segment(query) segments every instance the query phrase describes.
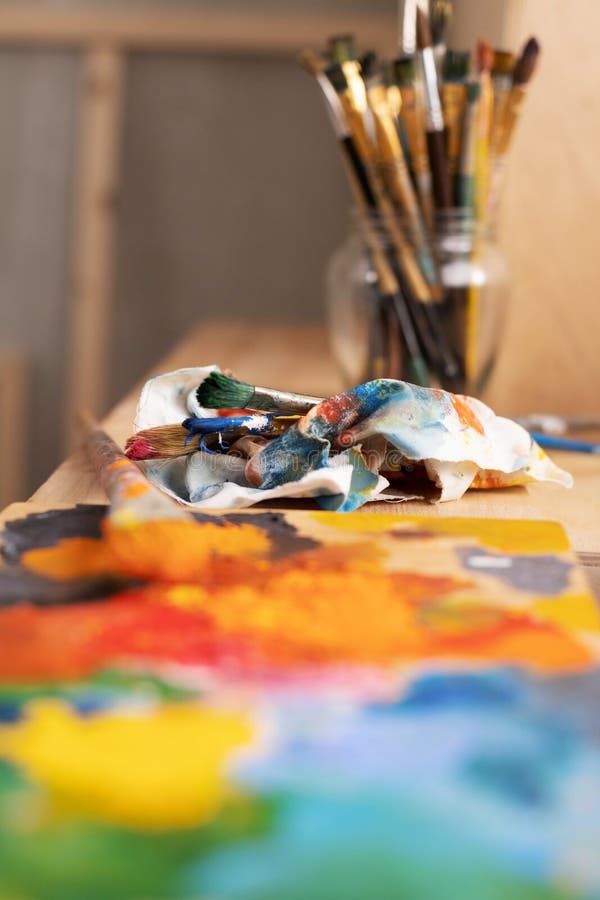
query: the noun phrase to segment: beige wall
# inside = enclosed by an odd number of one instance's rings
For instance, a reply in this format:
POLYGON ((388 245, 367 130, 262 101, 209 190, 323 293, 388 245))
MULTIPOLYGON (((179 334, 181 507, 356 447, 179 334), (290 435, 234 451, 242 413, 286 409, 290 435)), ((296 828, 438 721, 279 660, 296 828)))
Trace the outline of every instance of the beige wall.
POLYGON ((543 55, 514 144, 503 212, 502 239, 514 273, 514 289, 506 337, 506 349, 489 398, 502 408, 515 413, 537 410, 600 413, 600 243, 597 220, 600 207, 600 60, 596 40, 600 29, 600 4, 595 0, 578 0, 570 4, 559 0, 525 0, 518 29, 522 38, 535 33, 543 45, 543 55))

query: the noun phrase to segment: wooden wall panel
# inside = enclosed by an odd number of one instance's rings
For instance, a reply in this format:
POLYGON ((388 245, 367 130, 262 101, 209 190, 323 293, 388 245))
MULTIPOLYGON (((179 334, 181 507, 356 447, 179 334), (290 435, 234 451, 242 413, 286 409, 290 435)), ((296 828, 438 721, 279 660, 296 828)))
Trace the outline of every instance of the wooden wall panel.
POLYGON ((544 50, 513 146, 502 214, 501 241, 513 269, 514 287, 502 357, 488 399, 500 409, 514 414, 535 410, 600 414, 600 353, 598 348, 600 329, 600 241, 598 235, 598 212, 600 208, 600 55, 596 44, 600 26, 600 4, 595 0, 580 0, 569 4, 556 0, 524 0, 517 31, 519 40, 536 33, 544 50))

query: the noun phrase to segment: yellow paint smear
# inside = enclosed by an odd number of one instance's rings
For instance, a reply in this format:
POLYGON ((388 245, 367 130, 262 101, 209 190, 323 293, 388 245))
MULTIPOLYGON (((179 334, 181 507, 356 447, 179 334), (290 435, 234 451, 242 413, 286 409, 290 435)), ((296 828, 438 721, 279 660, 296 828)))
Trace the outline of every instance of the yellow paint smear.
POLYGON ((194 827, 214 817, 231 791, 224 773, 227 760, 236 748, 249 743, 253 733, 249 720, 242 714, 189 704, 166 704, 148 712, 138 713, 113 712, 81 717, 60 701, 46 700, 29 704, 25 720, 0 728, 0 755, 19 766, 31 780, 45 786, 57 806, 92 818, 145 830, 194 827))
POLYGON ((532 520, 452 518, 371 513, 346 514, 342 516, 337 513, 316 512, 311 514, 318 522, 339 531, 367 533, 381 533, 391 529, 401 532, 403 526, 409 525, 429 534, 471 538, 486 546, 509 553, 524 554, 567 552, 570 548, 566 534, 558 523, 532 520))
POLYGON ((229 557, 244 559, 263 556, 269 551, 269 540, 264 531, 250 524, 239 525, 204 523, 198 523, 192 520, 162 520, 142 522, 130 527, 117 527, 108 519, 103 524, 103 531, 107 544, 119 570, 130 575, 176 582, 196 581, 204 577, 211 559, 229 557))
POLYGON ((556 624, 569 630, 584 630, 594 632, 600 632, 600 614, 596 600, 591 594, 578 593, 574 594, 564 594, 558 597, 552 597, 536 600, 533 605, 533 610, 546 621, 556 624))

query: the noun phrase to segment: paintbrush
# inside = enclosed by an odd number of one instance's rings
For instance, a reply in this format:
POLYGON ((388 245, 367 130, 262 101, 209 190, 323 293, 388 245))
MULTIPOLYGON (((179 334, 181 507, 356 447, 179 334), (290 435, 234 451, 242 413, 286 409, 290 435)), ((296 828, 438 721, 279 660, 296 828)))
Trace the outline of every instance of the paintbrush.
POLYGON ((527 90, 527 86, 535 70, 539 58, 540 48, 538 41, 532 36, 526 43, 513 71, 512 86, 505 106, 496 147, 497 156, 503 157, 508 150, 527 90))
MULTIPOLYGON (((474 210, 478 115, 479 100, 481 89, 478 80, 467 84, 467 103, 463 123, 460 157, 455 182, 455 203, 464 213, 464 223, 467 233, 471 235, 471 264, 475 267, 480 251, 478 237, 473 216, 474 210)), ((476 383, 480 326, 480 288, 472 281, 467 287, 465 296, 464 367, 466 382, 469 387, 476 383)))
POLYGON ((430 7, 430 23, 432 38, 433 49, 438 77, 440 80, 445 60, 446 50, 446 39, 447 33, 452 17, 452 3, 448 0, 432 0, 430 7))
POLYGON ((245 408, 275 412, 285 414, 296 414, 303 415, 323 398, 289 392, 279 391, 264 387, 254 386, 219 372, 211 372, 193 392, 197 402, 201 407, 209 409, 218 409, 230 406, 241 409, 245 408))
POLYGON ((445 334, 437 307, 432 301, 441 298, 441 286, 428 236, 391 112, 388 105, 386 91, 374 53, 368 53, 361 60, 361 67, 367 90, 367 97, 374 118, 379 164, 388 190, 402 217, 419 265, 428 282, 429 293, 420 290, 420 285, 409 280, 409 288, 414 290, 417 304, 408 293, 409 308, 417 327, 417 331, 429 361, 442 378, 450 381, 457 376, 459 369, 451 347, 445 334))
POLYGON ((502 130, 507 102, 512 87, 513 75, 516 60, 513 52, 494 50, 492 69, 492 80, 494 99, 493 116, 491 138, 491 152, 494 157, 497 153, 497 147, 502 130))
MULTIPOLYGON (((339 64, 332 64, 325 71, 339 98, 343 112, 370 188, 368 195, 360 197, 355 193, 368 246, 371 250, 381 291, 390 301, 389 308, 393 310, 401 324, 408 378, 425 385, 430 382, 411 315, 415 315, 416 304, 425 303, 432 299, 430 288, 418 265, 414 251, 399 225, 394 207, 386 195, 383 183, 376 166, 375 148, 362 113, 362 98, 358 104, 355 99, 358 92, 350 90, 345 69, 339 64), (380 220, 377 224, 373 220, 374 212, 380 220), (366 205, 371 198, 375 206, 366 205), (388 241, 395 253, 389 252, 388 241)), ((420 332, 420 337, 434 347, 432 335, 426 336, 420 332)), ((401 378, 401 373, 392 369, 387 373, 401 378)), ((427 326, 421 321, 415 324, 422 330, 427 326)))
POLYGON ((195 397, 199 405, 207 409, 219 409, 231 404, 238 408, 245 408, 270 411, 287 414, 293 413, 304 415, 317 404, 321 402, 323 398, 252 385, 218 372, 212 372, 195 390, 195 397))
MULTIPOLYGON (((370 155, 369 142, 361 126, 354 134, 349 125, 339 94, 325 73, 324 64, 312 51, 306 50, 299 55, 299 61, 306 70, 315 77, 321 89, 329 116, 342 153, 343 164, 359 215, 361 224, 376 274, 378 299, 374 306, 370 333, 372 370, 366 373, 366 377, 378 377, 397 368, 393 353, 394 347, 387 347, 387 333, 392 330, 396 307, 400 308, 405 301, 400 296, 395 303, 399 290, 399 286, 381 245, 381 239, 374 221, 374 215, 377 211, 377 201, 372 185, 373 173, 367 169, 364 159, 365 154, 370 155), (356 141, 362 141, 360 153, 356 141)), ((408 347, 417 347, 415 380, 428 379, 426 368, 420 367, 418 343, 410 322, 405 312, 400 312, 408 328, 408 347)), ((332 70, 338 78, 340 88, 346 90, 347 84, 343 70, 339 66, 332 70)), ((412 358, 410 348, 407 357, 412 358)))
POLYGON ((448 50, 445 57, 443 73, 444 79, 442 86, 442 103, 445 127, 446 147, 449 177, 453 179, 456 174, 461 147, 462 127, 467 101, 467 94, 466 83, 470 69, 470 53, 448 50))
POLYGON ((368 102, 373 116, 378 155, 378 162, 387 188, 392 199, 405 218, 412 242, 416 249, 418 263, 434 295, 439 298, 440 290, 439 278, 415 191, 412 183, 393 115, 388 102, 387 92, 376 56, 372 51, 362 57, 360 62, 363 79, 366 85, 368 102))
POLYGON ((331 36, 328 40, 328 49, 327 54, 330 61, 333 62, 343 63, 350 60, 355 60, 357 56, 354 37, 352 34, 346 34, 331 36))
POLYGON ((481 90, 479 82, 474 80, 466 85, 466 107, 463 122, 460 154, 455 187, 455 198, 456 206, 466 210, 473 211, 475 192, 476 155, 477 143, 477 122, 478 108, 481 90))
POLYGON ((558 450, 591 454, 600 454, 600 444, 563 437, 543 433, 530 432, 532 439, 536 441, 542 449, 558 450))
POLYGON ((431 173, 425 133, 424 112, 420 88, 417 82, 415 60, 410 56, 404 56, 394 60, 394 75, 400 91, 402 103, 400 114, 410 152, 411 165, 424 219, 429 229, 433 230, 434 220, 434 209, 431 173))
POLYGON ((417 43, 424 85, 425 123, 427 145, 433 185, 433 193, 436 205, 440 210, 452 207, 452 191, 448 168, 444 139, 444 122, 440 98, 435 60, 433 53, 431 33, 428 18, 420 5, 417 10, 417 43))
POLYGON ((475 205, 477 220, 481 223, 486 223, 488 202, 490 178, 490 146, 493 117, 494 98, 491 71, 494 55, 493 49, 489 43, 483 39, 478 42, 477 49, 476 62, 481 92, 478 115, 475 188, 475 205))
POLYGON ((246 435, 257 435, 273 437, 282 433, 296 420, 297 416, 277 416, 267 413, 258 413, 251 415, 245 414, 236 416, 202 418, 188 417, 180 424, 164 425, 138 431, 126 440, 125 450, 126 456, 132 460, 144 460, 160 458, 172 458, 189 454, 200 449, 207 452, 215 452, 211 447, 216 446, 220 452, 228 448, 224 441, 234 440, 246 435))
POLYGON ((96 471, 98 478, 110 501, 109 516, 113 522, 127 526, 134 522, 140 522, 149 519, 184 519, 188 517, 182 507, 162 493, 149 482, 133 462, 126 457, 112 438, 107 435, 88 412, 80 412, 79 419, 85 450, 96 471))
POLYGON ((554 414, 535 413, 514 419, 525 428, 530 431, 542 432, 548 435, 564 435, 572 431, 587 430, 596 430, 600 429, 600 418, 596 417, 567 417, 554 414))
POLYGON ((252 526, 235 526, 225 523, 200 523, 184 508, 149 482, 90 415, 80 414, 84 447, 110 500, 110 509, 101 526, 105 545, 109 555, 111 571, 141 580, 201 584, 211 575, 211 567, 227 557, 230 543, 236 548, 242 542, 250 541, 250 551, 260 555, 264 552, 264 543, 256 540, 252 526))

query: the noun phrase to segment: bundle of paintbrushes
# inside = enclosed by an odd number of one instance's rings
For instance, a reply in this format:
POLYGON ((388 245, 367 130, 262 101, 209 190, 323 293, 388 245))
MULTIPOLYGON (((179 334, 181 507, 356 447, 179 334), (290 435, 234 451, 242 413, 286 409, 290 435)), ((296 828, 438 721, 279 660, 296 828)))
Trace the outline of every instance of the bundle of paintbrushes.
POLYGON ((483 335, 497 331, 482 319, 486 277, 481 236, 494 225, 502 183, 505 159, 512 140, 520 108, 539 55, 538 41, 531 37, 519 56, 494 49, 482 39, 473 53, 446 49, 445 38, 452 7, 447 0, 406 2, 401 12, 400 56, 392 61, 379 61, 374 53, 357 54, 352 36, 332 37, 324 54, 304 50, 299 61, 318 81, 337 137, 352 192, 369 264, 370 317, 367 361, 362 376, 404 378, 423 385, 438 384, 452 390, 476 389, 494 354, 479 347, 483 335))

